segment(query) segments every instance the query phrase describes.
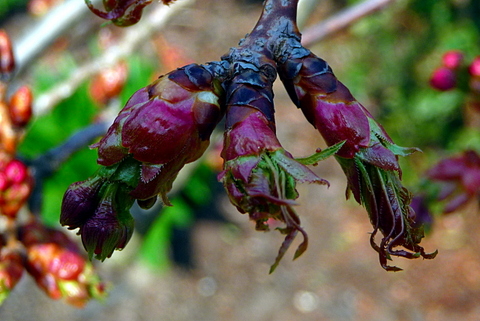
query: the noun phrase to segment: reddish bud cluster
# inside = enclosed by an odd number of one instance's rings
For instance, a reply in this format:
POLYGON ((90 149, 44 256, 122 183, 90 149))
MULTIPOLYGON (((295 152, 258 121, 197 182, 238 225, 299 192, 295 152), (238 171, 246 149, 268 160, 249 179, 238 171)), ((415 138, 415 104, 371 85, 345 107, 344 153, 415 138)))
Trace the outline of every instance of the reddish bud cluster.
POLYGON ((21 139, 23 134, 23 130, 29 121, 32 115, 32 94, 30 88, 26 86, 21 87, 11 96, 10 101, 6 101, 6 94, 8 86, 8 81, 14 71, 15 65, 15 61, 12 50, 12 45, 10 39, 4 30, 0 30, 0 147, 4 153, 14 155, 16 151, 17 145, 21 139))
POLYGON ((64 195, 60 223, 72 229, 79 228, 83 244, 90 256, 102 260, 111 256, 114 250, 124 248, 132 235, 134 223, 128 210, 135 199, 141 207, 152 207, 159 193, 165 204, 170 205, 167 195, 178 173, 184 165, 198 159, 204 152, 209 144, 209 138, 214 128, 223 115, 219 102, 222 89, 206 66, 192 64, 176 70, 160 78, 148 86, 137 91, 129 100, 103 138, 91 147, 98 148, 98 163, 104 167, 93 177, 85 181, 72 184, 64 195))
POLYGON ((371 245, 379 254, 379 259, 383 268, 390 271, 399 271, 398 267, 388 265, 387 261, 393 255, 411 259, 419 257, 433 258, 437 253, 427 254, 419 244, 423 236, 423 228, 414 227, 415 213, 409 205, 411 201, 411 194, 401 183, 401 171, 398 162, 398 155, 405 156, 415 151, 415 148, 405 148, 395 145, 383 128, 361 104, 357 102, 350 92, 334 75, 327 63, 305 49, 292 54, 284 63, 280 64, 279 74, 292 100, 303 112, 312 125, 317 128, 329 146, 345 141, 343 147, 336 153, 336 158, 348 179, 347 193, 352 192, 357 202, 365 206, 369 214, 374 229, 371 239, 371 245), (375 241, 375 236, 378 230, 384 235, 379 245, 375 241), (401 246, 409 251, 394 249, 401 246))
POLYGON ((21 227, 20 232, 20 239, 26 249, 26 254, 25 267, 27 271, 35 280, 38 286, 48 295, 53 299, 63 299, 68 303, 77 307, 83 307, 91 298, 102 299, 106 294, 106 287, 95 273, 92 265, 80 252, 78 246, 67 237, 63 232, 45 227, 37 221, 33 221, 21 227))
POLYGON ((11 291, 16 285, 22 277, 24 269, 24 259, 22 255, 18 249, 12 249, 5 247, 0 248, 0 304, 6 299, 11 291))
MULTIPOLYGON (((295 23, 297 1, 267 1, 262 16, 253 32, 219 62, 203 65, 189 65, 173 71, 134 93, 101 140, 91 147, 98 148, 98 163, 103 166, 96 175, 85 181, 72 184, 64 196, 60 222, 72 229, 79 228, 83 243, 90 255, 102 260, 126 245, 133 229, 133 220, 127 212, 134 199, 142 207, 152 207, 158 194, 168 206, 167 194, 182 167, 200 157, 208 146, 210 134, 226 112, 226 123, 222 156, 224 160, 223 170, 218 177, 223 184, 232 204, 255 221, 257 230, 268 230, 274 220, 286 225, 277 229, 286 236, 271 270, 275 268, 299 232, 305 237, 297 249, 294 259, 307 249, 308 239, 293 208, 298 197, 296 183, 329 184, 306 167, 335 154, 348 180, 347 194, 351 193, 367 210, 374 229, 371 238, 371 245, 378 252, 381 266, 389 271, 401 270, 386 263, 393 256, 432 259, 437 253, 427 254, 419 244, 423 236, 423 227, 415 222, 415 213, 411 207, 411 194, 402 184, 398 156, 406 156, 418 149, 396 146, 383 128, 334 75, 327 63, 302 47, 295 23), (319 130, 329 147, 309 157, 296 159, 282 147, 276 136, 272 87, 278 72, 293 102, 301 109, 310 123, 319 130), (378 245, 375 237, 378 231, 383 235, 378 245)), ((96 9, 86 0, 90 10, 120 26, 131 25, 139 20, 143 9, 152 0, 102 0, 106 12, 96 9)), ((461 65, 462 56, 452 53, 444 57, 445 68, 456 69, 461 65)), ((441 88, 447 89, 454 85, 440 79, 441 88)))
POLYGON ((430 85, 434 88, 440 91, 448 91, 457 88, 462 87, 461 89, 466 91, 470 90, 473 95, 480 95, 480 56, 475 57, 469 65, 465 67, 465 58, 463 52, 456 50, 452 50, 447 52, 442 56, 441 65, 434 70, 430 78, 430 85), (458 80, 469 77, 469 88, 463 87, 462 83, 458 80))
POLYGON ((0 213, 8 217, 15 218, 17 213, 27 200, 31 192, 33 185, 33 179, 27 167, 20 160, 14 159, 5 159, 0 161, 0 213))
POLYGON ((296 189, 296 182, 305 183, 329 184, 326 180, 321 179, 304 165, 298 162, 282 147, 275 134, 275 125, 273 119, 273 100, 272 83, 264 73, 246 72, 234 78, 230 87, 227 104, 226 126, 222 156, 224 160, 224 170, 217 176, 223 184, 232 203, 242 213, 248 213, 251 220, 255 221, 257 230, 266 231, 270 229, 269 225, 276 221, 284 223, 285 228, 277 228, 286 236, 275 261, 269 272, 273 272, 298 233, 302 233, 304 240, 299 246, 293 258, 299 257, 307 249, 308 238, 306 233, 301 226, 300 219, 293 209, 294 201, 298 196, 296 189))

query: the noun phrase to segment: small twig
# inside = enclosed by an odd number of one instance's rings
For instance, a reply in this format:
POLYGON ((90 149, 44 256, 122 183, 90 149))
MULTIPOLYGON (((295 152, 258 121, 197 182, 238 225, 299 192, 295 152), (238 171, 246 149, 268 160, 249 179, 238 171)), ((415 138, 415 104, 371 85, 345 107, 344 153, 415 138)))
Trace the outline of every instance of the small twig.
POLYGON ((63 144, 52 149, 41 155, 32 161, 27 162, 33 174, 35 182, 35 186, 29 199, 29 206, 32 213, 38 215, 40 212, 42 207, 43 193, 43 182, 59 169, 62 164, 70 158, 74 153, 83 149, 98 137, 104 134, 107 130, 110 123, 111 122, 103 121, 88 126, 77 132, 67 139, 63 144))
POLYGON ((138 48, 145 41, 164 26, 170 17, 174 15, 191 3, 194 0, 182 0, 170 6, 160 5, 148 15, 142 18, 139 23, 127 29, 122 39, 119 39, 118 44, 110 47, 100 56, 93 61, 89 62, 73 71, 70 78, 55 86, 49 91, 36 98, 34 105, 34 111, 35 115, 42 115, 48 112, 61 101, 67 98, 87 79, 100 71, 107 66, 113 65, 121 59, 126 57, 138 48))
POLYGON ((302 44, 307 47, 322 40, 326 37, 343 29, 351 25, 355 22, 366 16, 378 11, 390 4, 396 1, 394 0, 366 0, 366 1, 350 7, 319 23, 313 26, 308 28, 302 32, 302 44))

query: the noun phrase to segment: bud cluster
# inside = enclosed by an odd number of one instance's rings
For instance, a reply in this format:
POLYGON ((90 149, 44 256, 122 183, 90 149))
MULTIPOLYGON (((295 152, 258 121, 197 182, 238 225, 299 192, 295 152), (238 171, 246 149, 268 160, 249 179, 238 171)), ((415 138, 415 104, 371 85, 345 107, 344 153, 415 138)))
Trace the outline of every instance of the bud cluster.
POLYGON ((441 60, 441 65, 434 70, 430 78, 430 86, 440 91, 449 91, 458 88, 476 97, 480 104, 480 56, 476 56, 468 65, 465 60, 465 56, 463 52, 455 50, 445 52, 441 60))
MULTIPOLYGON (((327 63, 302 46, 295 21, 297 1, 274 1, 266 0, 261 18, 252 32, 219 61, 203 65, 191 64, 162 76, 150 85, 137 91, 128 101, 102 139, 91 147, 98 148, 98 162, 102 167, 95 175, 84 181, 72 184, 64 195, 60 222, 72 229, 78 229, 89 256, 102 260, 112 255, 114 250, 124 248, 133 231, 133 219, 127 211, 134 201, 146 209, 154 204, 158 194, 165 205, 170 205, 167 195, 182 166, 198 159, 208 146, 211 133, 225 114, 226 116, 222 156, 224 160, 223 170, 218 176, 234 206, 256 223, 256 230, 267 231, 275 220, 284 226, 275 228, 286 236, 271 270, 275 269, 299 231, 304 239, 295 252, 295 259, 307 249, 308 238, 293 207, 298 196, 296 183, 329 184, 306 167, 334 154, 347 177, 347 195, 351 192, 356 200, 366 208, 373 226, 371 245, 378 253, 382 267, 391 271, 401 270, 386 263, 392 256, 432 259, 437 253, 427 254, 419 244, 423 236, 423 227, 415 222, 415 212, 410 206, 412 195, 402 184, 398 157, 408 155, 418 149, 400 147, 393 142, 384 129, 335 76, 327 63), (278 73, 291 99, 323 137, 330 147, 309 157, 296 159, 282 147, 275 132, 273 85, 278 73), (379 231, 383 236, 378 244, 375 236, 379 231)), ((103 0, 106 12, 98 11, 86 0, 91 10, 116 24, 126 26, 139 20, 143 7, 152 1, 133 0, 129 1, 103 0)))
POLYGON ((47 295, 53 299, 63 299, 68 303, 77 307, 83 307, 91 298, 102 299, 106 294, 106 286, 100 280, 93 268, 92 263, 88 261, 80 251, 77 245, 68 238, 63 232, 45 227, 37 221, 33 221, 20 227, 20 240, 25 245, 26 252, 24 265, 26 270, 35 280, 37 284, 47 295))
POLYGON ((292 100, 302 111, 307 119, 321 134, 329 146, 345 141, 335 156, 347 178, 347 198, 351 191, 357 202, 365 206, 374 229, 371 238, 371 245, 378 253, 382 267, 390 271, 399 271, 398 267, 388 265, 387 261, 392 255, 408 258, 433 258, 437 253, 427 254, 419 244, 424 235, 423 228, 415 226, 415 211, 410 207, 411 194, 401 183, 401 171, 398 161, 398 156, 406 156, 416 151, 416 148, 406 148, 395 145, 382 126, 376 122, 371 114, 355 99, 347 88, 335 77, 331 68, 326 62, 309 51, 300 49, 294 51, 287 59, 279 64, 279 75, 292 100), (374 238, 379 230, 383 236, 379 245, 374 238), (397 246, 409 250, 395 249, 397 246))
POLYGON ((134 222, 129 210, 135 199, 141 207, 147 208, 153 206, 159 193, 165 204, 170 205, 167 194, 171 189, 173 182, 184 165, 199 159, 209 144, 209 138, 214 128, 221 119, 223 112, 220 107, 220 99, 223 89, 210 70, 213 66, 192 64, 176 70, 159 78, 150 85, 137 91, 129 100, 103 138, 92 147, 98 148, 98 163, 103 166, 94 176, 85 181, 72 184, 64 195, 60 223, 72 229, 79 228, 83 243, 90 256, 102 260, 111 256, 114 250, 123 249, 132 235, 134 222))
POLYGON ((78 307, 83 307, 90 298, 101 298, 105 296, 105 285, 101 282, 93 269, 92 265, 81 253, 77 245, 67 238, 64 233, 46 227, 30 213, 26 211, 24 216, 20 217, 19 211, 25 205, 33 187, 33 178, 27 166, 15 156, 17 145, 21 141, 25 127, 28 123, 32 115, 32 93, 28 87, 22 86, 7 100, 5 96, 9 80, 14 71, 15 63, 9 38, 5 32, 0 31, 0 188, 0 304, 4 301, 20 279, 25 271, 34 278, 38 286, 52 298, 57 299, 63 298, 68 303, 78 307))
POLYGON ((15 157, 16 149, 23 136, 25 128, 29 121, 32 115, 32 93, 28 86, 23 86, 16 90, 8 100, 6 94, 8 88, 9 80, 15 69, 15 60, 13 55, 12 46, 9 36, 5 31, 0 30, 0 217, 5 216, 10 219, 15 220, 17 213, 27 200, 31 192, 33 184, 33 179, 26 165, 15 157))

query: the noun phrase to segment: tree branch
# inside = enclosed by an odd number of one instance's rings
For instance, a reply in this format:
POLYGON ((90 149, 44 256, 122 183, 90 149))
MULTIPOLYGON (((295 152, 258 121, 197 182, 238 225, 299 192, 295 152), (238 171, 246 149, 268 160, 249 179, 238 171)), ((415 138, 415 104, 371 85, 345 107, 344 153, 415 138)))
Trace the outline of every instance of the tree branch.
POLYGON ((302 44, 307 47, 322 40, 326 37, 343 29, 344 29, 364 17, 378 11, 396 1, 394 0, 367 0, 365 1, 341 11, 333 16, 313 26, 308 28, 302 32, 302 44))
POLYGON ((169 6, 160 5, 149 14, 142 18, 139 23, 127 29, 122 39, 119 40, 117 45, 110 47, 100 56, 73 71, 71 77, 62 83, 55 86, 49 91, 37 97, 35 100, 33 109, 35 115, 42 115, 47 113, 62 100, 67 98, 87 79, 100 71, 107 66, 113 65, 121 59, 126 57, 138 48, 145 41, 165 26, 166 22, 179 11, 191 4, 194 0, 183 0, 169 6))

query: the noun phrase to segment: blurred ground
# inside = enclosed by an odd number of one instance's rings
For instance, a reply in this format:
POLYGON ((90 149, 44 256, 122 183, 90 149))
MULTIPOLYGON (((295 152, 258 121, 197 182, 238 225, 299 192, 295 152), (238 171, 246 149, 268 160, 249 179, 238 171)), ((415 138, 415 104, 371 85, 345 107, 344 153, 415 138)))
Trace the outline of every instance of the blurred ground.
MULTIPOLYGON (((136 262, 135 255, 138 245, 134 240, 125 250, 99 266, 102 275, 114 285, 111 295, 104 303, 92 302, 82 311, 49 299, 37 289, 30 278, 25 277, 0 309, 0 320, 59 320, 82 321, 86 320, 119 321, 181 320, 212 321, 229 320, 233 321, 348 320, 396 321, 406 320, 419 321, 478 320, 480 312, 480 236, 478 232, 479 218, 473 206, 460 215, 456 214, 437 221, 431 234, 421 243, 427 251, 439 250, 439 255, 433 261, 395 259, 394 264, 405 269, 401 272, 387 273, 380 267, 376 253, 369 245, 369 233, 372 229, 365 211, 352 201, 345 202, 344 191, 346 182, 338 165, 329 159, 313 169, 322 177, 330 181, 331 187, 303 185, 299 187, 300 196, 297 211, 310 238, 309 248, 303 256, 292 263, 294 244, 274 273, 270 276, 268 272, 283 238, 276 232, 265 233, 255 232, 246 215, 239 214, 225 199, 221 199, 226 218, 236 224, 202 223, 194 231, 194 259, 197 267, 190 272, 174 267, 168 272, 156 273, 136 262)), ((214 60, 236 44, 237 40, 250 30, 259 14, 259 7, 252 5, 240 8, 228 1, 212 1, 198 1, 197 7, 175 18, 165 32, 165 39, 183 46, 193 59, 200 62, 214 60)), ((285 148, 297 157, 305 156, 324 145, 319 136, 307 123, 300 112, 293 107, 280 85, 276 83, 276 93, 278 134, 285 148)))

